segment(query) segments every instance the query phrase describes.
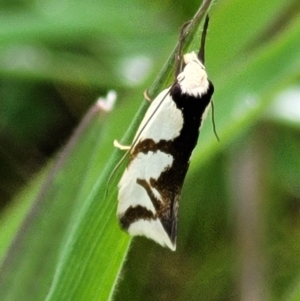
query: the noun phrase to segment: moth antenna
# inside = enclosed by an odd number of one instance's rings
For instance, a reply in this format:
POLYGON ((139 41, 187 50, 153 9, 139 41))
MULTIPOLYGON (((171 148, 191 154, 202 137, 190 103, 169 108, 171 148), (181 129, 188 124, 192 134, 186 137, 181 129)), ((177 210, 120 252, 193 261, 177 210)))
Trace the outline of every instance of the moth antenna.
POLYGON ((204 66, 205 60, 205 43, 206 37, 209 21, 209 16, 207 15, 205 19, 205 20, 202 33, 201 40, 200 48, 198 54, 198 58, 202 63, 204 66))
POLYGON ((215 110, 214 107, 214 103, 212 99, 211 103, 212 111, 212 118, 213 130, 216 138, 219 143, 220 140, 216 130, 216 127, 214 114, 215 110))
POLYGON ((181 69, 182 53, 182 47, 184 40, 186 36, 185 30, 187 26, 191 23, 191 21, 187 21, 181 26, 179 38, 178 43, 178 45, 175 56, 175 81, 181 69))
POLYGON ((139 132, 134 141, 133 141, 131 146, 129 150, 128 149, 129 153, 135 145, 143 131, 157 111, 162 104, 166 97, 169 93, 174 84, 169 88, 169 89, 163 98, 162 98, 160 102, 155 109, 145 124, 139 132))
POLYGON ((116 165, 113 169, 109 176, 106 186, 105 193, 105 199, 107 199, 109 187, 109 185, 112 179, 116 172, 123 162, 131 150, 131 149, 132 148, 128 149, 116 165))

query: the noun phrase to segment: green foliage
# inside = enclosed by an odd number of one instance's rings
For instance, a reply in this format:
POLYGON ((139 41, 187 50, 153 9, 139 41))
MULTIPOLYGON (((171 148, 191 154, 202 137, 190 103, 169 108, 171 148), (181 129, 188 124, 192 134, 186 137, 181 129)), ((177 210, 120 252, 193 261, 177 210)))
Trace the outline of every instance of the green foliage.
MULTIPOLYGON (((180 14, 180 3, 155 1, 150 4, 132 0, 118 1, 42 1, 12 1, 10 5, 0 4, 3 8, 0 24, 0 70, 2 85, 0 91, 2 107, 0 137, 4 141, 17 141, 20 149, 24 148, 22 156, 1 156, 7 170, 23 170, 26 165, 21 161, 51 137, 60 142, 67 136, 60 133, 64 127, 70 128, 98 95, 116 87, 119 97, 115 109, 108 114, 96 104, 89 110, 67 144, 14 198, 0 215, 0 300, 48 300, 139 300, 231 300, 238 299, 267 300, 300 300, 299 282, 300 260, 299 188, 300 168, 299 123, 283 117, 274 104, 289 88, 298 91, 299 67, 300 6, 297 1, 244 1, 232 0, 216 2, 210 11, 210 24, 206 48, 206 68, 214 86, 215 119, 220 142, 216 142, 209 119, 202 128, 198 146, 195 150, 180 202, 178 250, 173 253, 143 238, 136 238, 129 251, 131 238, 119 229, 116 217, 117 192, 116 187, 123 165, 106 185, 112 170, 124 153, 112 147, 112 139, 120 139, 126 131, 123 141, 129 143, 148 105, 144 103, 137 112, 142 92, 157 74, 176 42, 180 25, 192 16, 180 14), (153 60, 152 70, 146 79, 135 86, 126 79, 123 66, 128 59, 147 56, 153 60)), ((172 81, 173 52, 149 91, 153 96, 172 81)), ((185 46, 186 50, 199 48, 199 27, 197 23, 185 46)), ((183 12, 197 11, 199 4, 190 2, 183 12)))

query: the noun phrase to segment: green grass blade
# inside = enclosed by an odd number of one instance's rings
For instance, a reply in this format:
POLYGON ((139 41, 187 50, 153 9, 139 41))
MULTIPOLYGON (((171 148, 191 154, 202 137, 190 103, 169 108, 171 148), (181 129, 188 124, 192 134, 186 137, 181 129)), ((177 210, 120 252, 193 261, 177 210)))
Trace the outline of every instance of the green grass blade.
POLYGON ((34 193, 37 187, 33 187, 33 191, 28 192, 36 194, 34 202, 31 208, 12 243, 0 267, 0 300, 20 300, 24 298, 32 300, 43 300, 49 288, 53 275, 61 245, 65 240, 69 230, 76 221, 76 216, 81 207, 85 195, 90 188, 88 182, 84 180, 95 167, 102 168, 106 160, 95 160, 95 151, 98 156, 98 149, 102 143, 104 131, 104 123, 107 118, 107 114, 100 111, 98 107, 94 106, 59 157, 42 185, 38 182, 40 189, 38 194, 34 193))

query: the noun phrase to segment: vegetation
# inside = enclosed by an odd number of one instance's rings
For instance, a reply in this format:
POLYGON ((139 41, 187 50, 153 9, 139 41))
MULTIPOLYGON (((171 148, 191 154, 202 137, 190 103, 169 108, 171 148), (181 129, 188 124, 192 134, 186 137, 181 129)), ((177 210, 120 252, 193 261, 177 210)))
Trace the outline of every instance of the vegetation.
MULTIPOLYGON (((125 163, 118 169, 107 186, 108 177, 124 153, 112 147, 114 138, 129 144, 148 105, 141 96, 147 86, 152 97, 173 81, 173 52, 181 25, 195 14, 200 5, 197 1, 155 1, 149 2, 130 0, 116 1, 43 0, 37 1, 1 1, 0 36, 1 113, 0 118, 1 159, 0 268, 0 300, 11 301, 28 300, 32 301, 141 300, 300 300, 300 113, 299 100, 300 56, 299 47, 300 25, 300 1, 245 1, 231 0, 215 2, 209 9, 210 23, 206 46, 206 68, 215 88, 214 100, 216 125, 220 142, 214 137, 209 115, 202 131, 181 196, 177 252, 171 252, 144 238, 132 239, 120 230, 116 217, 117 183, 125 163), (117 90, 118 98, 114 109, 110 113, 93 102, 112 89, 117 90)), ((201 26, 198 19, 185 44, 185 51, 199 48, 201 26)))

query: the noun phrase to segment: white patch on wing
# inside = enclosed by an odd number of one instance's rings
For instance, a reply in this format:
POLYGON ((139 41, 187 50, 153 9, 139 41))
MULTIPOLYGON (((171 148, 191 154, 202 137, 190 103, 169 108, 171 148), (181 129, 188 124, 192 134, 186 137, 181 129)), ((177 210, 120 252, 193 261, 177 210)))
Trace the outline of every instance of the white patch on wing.
POLYGON ((178 136, 183 126, 183 119, 182 112, 177 107, 169 93, 169 88, 162 91, 153 101, 147 111, 137 131, 137 133, 133 141, 135 141, 135 145, 140 141, 147 139, 153 139, 155 143, 159 142, 161 140, 172 140, 178 136))
POLYGON ((158 190, 154 188, 150 189, 152 190, 152 192, 157 199, 160 199, 161 196, 158 190))
POLYGON ((172 251, 176 251, 176 245, 173 245, 169 237, 163 227, 159 219, 153 220, 144 220, 142 219, 135 222, 130 225, 128 231, 130 235, 135 236, 145 236, 155 241, 160 244, 160 245, 169 247, 172 251))
MULTIPOLYGON (((118 216, 122 216, 125 212, 130 206, 134 207, 140 205, 151 211, 155 214, 155 209, 145 189, 141 185, 137 184, 136 180, 139 179, 145 180, 149 183, 151 178, 156 179, 160 176, 162 172, 171 166, 173 162, 173 157, 170 155, 160 151, 155 152, 149 152, 146 154, 142 153, 138 153, 136 157, 131 161, 129 165, 126 169, 118 185, 119 190, 118 197, 119 203, 117 212, 118 216)), ((159 193, 156 189, 152 189, 152 191, 156 197, 160 197, 159 193)))
POLYGON ((182 92, 195 97, 199 97, 207 92, 209 85, 207 74, 204 66, 198 58, 195 52, 191 52, 183 56, 185 64, 186 64, 183 70, 177 77, 177 79, 181 88, 182 92))

